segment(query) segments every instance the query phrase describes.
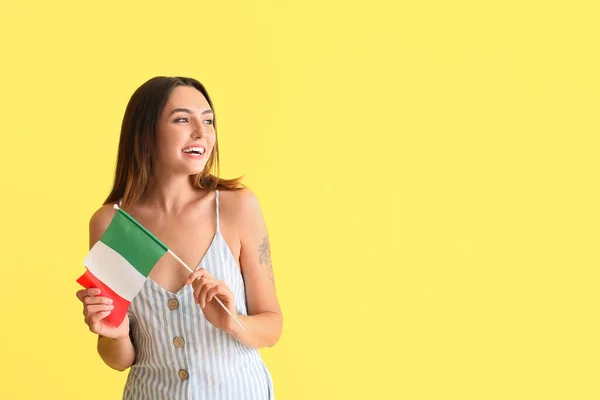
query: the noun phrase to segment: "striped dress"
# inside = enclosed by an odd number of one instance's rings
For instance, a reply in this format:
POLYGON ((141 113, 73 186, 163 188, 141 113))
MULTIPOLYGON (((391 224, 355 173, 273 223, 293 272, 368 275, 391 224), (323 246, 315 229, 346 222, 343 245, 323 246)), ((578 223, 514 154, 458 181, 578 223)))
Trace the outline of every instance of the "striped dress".
MULTIPOLYGON (((186 285, 177 293, 168 292, 149 277, 142 289, 132 301, 128 311, 130 322, 130 333, 136 352, 135 361, 128 374, 122 399, 219 399, 274 399, 272 378, 257 349, 249 348, 215 327, 205 319, 200 307, 195 303, 192 285, 186 285)), ((215 194, 217 222, 215 235, 206 254, 197 268, 205 267, 216 279, 226 282, 234 294, 238 314, 247 315, 244 281, 231 251, 220 232, 219 223, 219 190, 215 194)))

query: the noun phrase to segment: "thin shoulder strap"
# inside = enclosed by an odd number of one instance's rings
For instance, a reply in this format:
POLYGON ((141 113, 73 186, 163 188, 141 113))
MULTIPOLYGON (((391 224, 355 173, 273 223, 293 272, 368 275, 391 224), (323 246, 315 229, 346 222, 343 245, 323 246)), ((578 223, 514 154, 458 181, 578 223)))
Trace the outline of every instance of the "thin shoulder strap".
POLYGON ((219 190, 216 190, 215 192, 216 210, 216 231, 219 232, 220 230, 219 211, 219 190))

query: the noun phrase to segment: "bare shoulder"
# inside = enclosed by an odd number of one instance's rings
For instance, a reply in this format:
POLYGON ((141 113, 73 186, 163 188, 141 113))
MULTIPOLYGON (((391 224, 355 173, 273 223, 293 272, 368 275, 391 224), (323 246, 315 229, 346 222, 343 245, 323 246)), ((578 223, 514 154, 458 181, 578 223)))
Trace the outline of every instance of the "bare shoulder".
POLYGON ((89 223, 90 246, 100 239, 100 238, 110 223, 116 212, 112 204, 102 205, 98 210, 97 209, 91 217, 89 223))
POLYGON ((260 215, 260 206, 258 197, 252 190, 247 187, 239 190, 234 190, 220 191, 220 196, 223 200, 223 206, 226 207, 229 214, 238 218, 251 218, 260 215))
POLYGON ((114 216, 116 212, 112 204, 102 205, 98 210, 96 210, 90 219, 90 228, 94 227, 95 228, 103 228, 104 231, 114 216))

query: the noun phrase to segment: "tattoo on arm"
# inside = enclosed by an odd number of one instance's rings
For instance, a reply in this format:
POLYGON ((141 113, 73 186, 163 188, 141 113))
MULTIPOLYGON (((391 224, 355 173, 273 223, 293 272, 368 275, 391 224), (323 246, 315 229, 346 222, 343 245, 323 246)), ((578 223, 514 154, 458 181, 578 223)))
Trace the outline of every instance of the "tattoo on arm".
POLYGON ((274 278, 271 260, 270 247, 269 239, 267 234, 263 239, 260 245, 258 250, 259 254, 259 259, 260 265, 265 264, 269 274, 269 278, 274 282, 274 278))

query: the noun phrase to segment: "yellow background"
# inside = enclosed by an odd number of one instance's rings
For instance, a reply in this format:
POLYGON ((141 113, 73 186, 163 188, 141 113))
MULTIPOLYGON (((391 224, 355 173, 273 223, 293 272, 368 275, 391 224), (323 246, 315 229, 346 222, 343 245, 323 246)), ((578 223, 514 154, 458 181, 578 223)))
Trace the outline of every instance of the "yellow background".
POLYGON ((94 335, 87 331, 75 293, 87 247, 88 219, 105 198, 112 183, 121 120, 129 97, 139 85, 155 75, 191 75, 206 85, 217 111, 224 178, 242 175, 260 199, 270 233, 277 291, 284 313, 284 333, 278 345, 260 351, 273 376, 278 399, 599 399, 600 362, 598 307, 600 217, 598 180, 599 116, 599 8, 594 1, 303 1, 241 2, 1 2, 0 9, 1 58, 0 135, 2 265, 0 271, 0 399, 119 399, 127 375, 108 369, 96 354, 94 335))

